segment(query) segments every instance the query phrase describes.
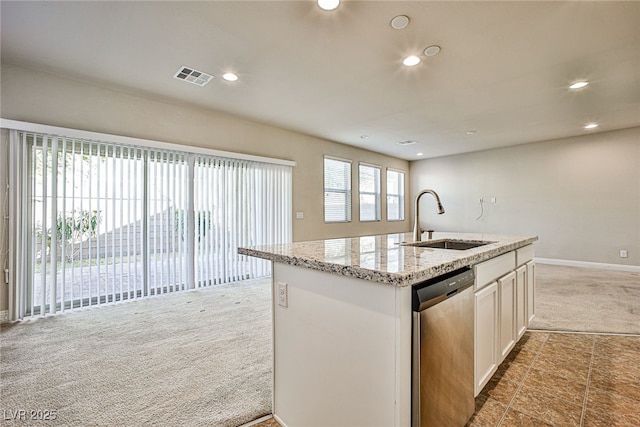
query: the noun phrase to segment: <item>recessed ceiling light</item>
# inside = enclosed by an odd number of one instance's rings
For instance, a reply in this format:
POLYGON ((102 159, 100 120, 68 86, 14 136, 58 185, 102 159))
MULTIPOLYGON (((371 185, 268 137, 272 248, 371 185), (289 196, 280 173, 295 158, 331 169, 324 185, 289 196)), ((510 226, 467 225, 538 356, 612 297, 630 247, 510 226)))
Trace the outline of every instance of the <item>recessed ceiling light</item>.
POLYGON ((580 89, 585 87, 590 84, 589 83, 588 81, 579 81, 575 82, 568 87, 571 89, 580 89))
POLYGON ((403 60, 403 64, 406 66, 414 66, 420 63, 421 62, 420 58, 414 55, 412 55, 407 57, 403 60))
POLYGON ((366 135, 361 135, 360 138, 362 139, 366 139, 370 136, 366 135))
POLYGON ((599 125, 596 123, 591 123, 584 126, 584 129, 590 130, 588 129, 594 129, 598 127, 599 125))
POLYGON ((236 74, 229 72, 230 73, 226 73, 221 77, 225 80, 230 82, 234 82, 238 80, 238 76, 236 74))
POLYGON ((424 50, 424 54, 427 56, 434 56, 438 54, 441 50, 440 46, 434 45, 428 47, 424 50))
POLYGON ((407 27, 409 23, 409 17, 405 15, 399 15, 395 17, 390 21, 390 23, 391 27, 397 30, 403 29, 407 27))
POLYGON ((417 143, 417 141, 413 140, 408 140, 404 141, 399 141, 398 144, 401 145, 412 145, 417 143))
POLYGON ((340 2, 340 0, 317 0, 317 2, 318 6, 324 10, 330 11, 333 10, 337 8, 340 2))
POLYGON ((476 134, 476 131, 474 130, 470 130, 466 131, 467 136, 468 135, 471 135, 476 134))
POLYGON ((423 156, 423 154, 424 153, 420 152, 415 155, 419 156, 423 156))

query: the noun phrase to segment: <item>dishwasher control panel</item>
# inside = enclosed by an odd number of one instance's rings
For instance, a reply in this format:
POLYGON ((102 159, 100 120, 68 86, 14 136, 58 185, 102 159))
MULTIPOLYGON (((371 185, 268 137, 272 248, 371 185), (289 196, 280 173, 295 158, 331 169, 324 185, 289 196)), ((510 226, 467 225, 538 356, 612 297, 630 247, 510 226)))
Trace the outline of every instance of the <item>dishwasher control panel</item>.
POLYGON ((473 285, 475 276, 474 271, 470 268, 463 268, 429 280, 413 285, 412 300, 412 305, 413 311, 421 311, 453 295, 467 287, 473 285))

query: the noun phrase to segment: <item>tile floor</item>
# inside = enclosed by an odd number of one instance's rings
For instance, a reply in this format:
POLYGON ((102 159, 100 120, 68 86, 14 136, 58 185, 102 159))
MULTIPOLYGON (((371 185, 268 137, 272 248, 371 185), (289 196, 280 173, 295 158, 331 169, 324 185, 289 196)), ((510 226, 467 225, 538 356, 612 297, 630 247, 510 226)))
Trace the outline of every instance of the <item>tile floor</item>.
MULTIPOLYGON (((622 426, 635 427, 640 426, 640 336, 628 336, 558 333, 528 331, 501 365, 490 381, 476 399, 476 411, 467 426, 471 427, 498 426, 504 427, 519 426, 585 426, 622 426)), ((280 427, 274 419, 256 425, 256 427, 280 427)))
POLYGON ((476 412, 469 423, 472 426, 640 426, 640 336, 626 336, 533 332, 527 332, 499 368, 490 381, 476 399, 476 412))

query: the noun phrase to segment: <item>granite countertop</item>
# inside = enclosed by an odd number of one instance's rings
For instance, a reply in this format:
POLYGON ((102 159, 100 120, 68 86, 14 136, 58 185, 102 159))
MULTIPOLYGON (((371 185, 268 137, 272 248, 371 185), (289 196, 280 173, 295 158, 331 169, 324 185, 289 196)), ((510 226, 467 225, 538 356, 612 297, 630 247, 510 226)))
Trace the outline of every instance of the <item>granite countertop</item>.
POLYGON ((448 239, 482 241, 489 241, 493 243, 466 250, 454 250, 404 246, 400 243, 412 242, 412 233, 402 233, 322 240, 239 248, 238 253, 265 259, 280 263, 308 268, 355 278, 398 286, 408 286, 466 266, 470 266, 532 243, 537 240, 538 236, 522 236, 480 233, 459 233, 435 232, 432 240, 448 239))

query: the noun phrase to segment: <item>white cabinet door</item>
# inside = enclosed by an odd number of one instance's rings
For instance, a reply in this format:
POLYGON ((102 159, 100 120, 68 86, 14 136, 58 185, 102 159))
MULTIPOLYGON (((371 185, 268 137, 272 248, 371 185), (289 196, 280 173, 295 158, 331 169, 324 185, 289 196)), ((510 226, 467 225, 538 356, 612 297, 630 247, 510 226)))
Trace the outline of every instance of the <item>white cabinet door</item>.
POLYGON ((498 337, 498 297, 497 282, 493 282, 475 293, 474 297, 475 311, 475 326, 474 324, 475 350, 474 391, 476 397, 492 376, 496 370, 498 365, 497 349, 498 337))
POLYGON ((517 339, 519 340, 525 332, 528 324, 527 309, 527 269, 524 265, 516 269, 516 286, 515 307, 516 325, 517 339))
POLYGON ((536 262, 532 261, 526 264, 527 274, 527 327, 535 316, 535 263, 536 262))
POLYGON ((514 271, 498 279, 499 316, 499 341, 500 357, 498 363, 502 362, 511 350, 515 344, 516 340, 515 309, 516 285, 516 276, 514 271))

